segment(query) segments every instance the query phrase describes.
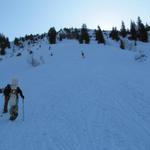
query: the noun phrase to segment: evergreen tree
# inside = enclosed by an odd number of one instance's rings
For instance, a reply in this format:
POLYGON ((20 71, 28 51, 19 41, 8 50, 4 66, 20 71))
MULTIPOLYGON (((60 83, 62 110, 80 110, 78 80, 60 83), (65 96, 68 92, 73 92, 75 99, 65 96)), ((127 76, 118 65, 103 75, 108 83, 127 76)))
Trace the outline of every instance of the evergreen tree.
POLYGON ((138 37, 140 41, 144 42, 148 42, 148 34, 146 28, 142 22, 139 16, 137 21, 138 33, 138 37))
POLYGON ((140 17, 138 17, 137 20, 137 36, 140 41, 141 41, 141 32, 142 22, 140 17))
POLYGON ((144 25, 145 24, 141 24, 141 26, 139 32, 139 40, 143 42, 148 42, 148 34, 144 25))
POLYGON ((6 47, 9 48, 10 48, 10 43, 8 38, 6 38, 6 47))
POLYGON ((102 43, 105 44, 105 40, 102 32, 100 27, 98 25, 98 30, 95 30, 96 39, 98 43, 102 43))
POLYGON ((48 39, 50 44, 56 44, 56 37, 57 33, 54 27, 53 27, 49 29, 48 34, 48 39))
POLYGON ((140 17, 138 17, 137 20, 137 28, 139 29, 142 23, 142 21, 140 17))
POLYGON ((120 34, 122 37, 126 37, 127 35, 127 30, 126 30, 124 22, 122 20, 121 31, 120 29, 120 34))
POLYGON ((89 44, 90 43, 90 39, 87 28, 86 24, 83 24, 81 29, 81 33, 79 37, 79 40, 80 44, 84 43, 89 44))
POLYGON ((5 48, 10 48, 10 44, 9 39, 2 34, 0 34, 0 53, 1 55, 5 55, 5 48))
POLYGON ((119 34, 116 27, 113 27, 111 33, 110 31, 110 35, 109 36, 114 40, 119 41, 119 34))
POLYGON ((65 33, 63 29, 60 29, 57 34, 59 35, 59 38, 60 42, 62 37, 62 40, 66 38, 66 37, 65 33))
POLYGON ((20 44, 20 42, 18 38, 15 38, 14 40, 14 44, 17 46, 21 45, 20 44))
POLYGON ((79 40, 79 33, 80 31, 79 30, 75 28, 73 32, 72 31, 73 37, 74 39, 79 40))
POLYGON ((150 27, 146 22, 146 27, 145 25, 146 31, 150 31, 150 27))
POLYGON ((136 41, 137 39, 137 33, 136 26, 135 22, 131 21, 130 28, 130 35, 131 33, 130 39, 136 41))

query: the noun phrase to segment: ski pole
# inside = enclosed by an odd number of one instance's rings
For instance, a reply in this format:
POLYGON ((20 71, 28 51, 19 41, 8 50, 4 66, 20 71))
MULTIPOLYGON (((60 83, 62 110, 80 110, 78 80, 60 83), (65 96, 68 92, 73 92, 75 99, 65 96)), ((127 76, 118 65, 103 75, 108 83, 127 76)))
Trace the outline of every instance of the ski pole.
MULTIPOLYGON (((3 111, 0 112, 0 117, 3 117, 3 111)), ((2 95, 2 100, 3 98, 3 93, 2 95)))
POLYGON ((0 112, 0 117, 3 117, 3 112, 0 112))
POLYGON ((22 105, 22 110, 23 118, 22 118, 24 122, 24 100, 23 98, 22 105))

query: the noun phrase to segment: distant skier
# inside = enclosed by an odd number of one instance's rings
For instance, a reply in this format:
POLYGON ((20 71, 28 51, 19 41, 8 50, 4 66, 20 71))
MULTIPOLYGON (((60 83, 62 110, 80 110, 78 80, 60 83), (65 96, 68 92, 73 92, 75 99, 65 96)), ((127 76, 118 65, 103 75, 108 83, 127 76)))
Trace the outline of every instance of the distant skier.
POLYGON ((81 51, 81 54, 82 58, 85 58, 85 55, 83 51, 81 51))
POLYGON ((18 103, 19 95, 20 95, 24 102, 24 96, 22 92, 22 91, 18 85, 18 80, 14 78, 13 80, 12 78, 12 81, 8 89, 7 90, 9 97, 9 98, 8 102, 9 106, 10 120, 15 120, 17 118, 18 114, 18 103))

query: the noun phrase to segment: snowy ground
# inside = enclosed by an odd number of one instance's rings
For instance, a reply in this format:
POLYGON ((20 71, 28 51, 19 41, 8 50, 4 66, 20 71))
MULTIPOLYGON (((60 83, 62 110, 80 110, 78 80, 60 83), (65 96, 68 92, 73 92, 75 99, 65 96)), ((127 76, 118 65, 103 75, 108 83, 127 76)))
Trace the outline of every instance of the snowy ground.
MULTIPOLYGON (((19 116, 15 122, 10 122, 8 114, 4 114, 0 119, 0 150, 59 150, 150 150, 150 95, 149 91, 150 87, 150 72, 149 70, 150 62, 149 58, 144 62, 137 62, 134 60, 135 52, 121 50, 117 47, 98 45, 93 43, 89 45, 80 45, 75 41, 66 41, 53 45, 49 52, 47 44, 42 43, 41 50, 32 49, 37 52, 37 57, 43 55, 44 63, 37 67, 33 67, 27 63, 28 56, 26 51, 23 52, 23 56, 8 58, 0 62, 1 74, 1 86, 5 86, 9 81, 10 83, 12 77, 18 77, 20 84, 25 96, 25 121, 22 120, 22 103, 21 98, 19 104, 19 116), (85 53, 85 59, 82 59, 80 53, 82 49, 85 53), (50 56, 51 51, 54 55, 50 56)), ((3 103, 3 97, 1 97, 0 108, 2 111, 3 103)), ((147 48, 150 48, 148 44, 147 48)))

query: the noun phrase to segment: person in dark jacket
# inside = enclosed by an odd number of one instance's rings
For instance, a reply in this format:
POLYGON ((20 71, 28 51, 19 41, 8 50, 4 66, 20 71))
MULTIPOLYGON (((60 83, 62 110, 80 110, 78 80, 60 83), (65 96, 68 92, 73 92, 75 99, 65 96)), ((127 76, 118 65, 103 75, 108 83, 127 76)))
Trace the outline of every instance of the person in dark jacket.
POLYGON ((6 84, 8 85, 4 88, 3 92, 4 96, 4 106, 3 113, 7 113, 8 111, 8 104, 9 98, 9 94, 11 90, 11 88, 10 84, 6 84))
POLYGON ((24 102, 24 96, 21 89, 18 85, 18 80, 16 79, 12 79, 12 82, 10 86, 9 101, 9 105, 10 109, 9 110, 10 116, 10 120, 15 120, 17 118, 18 114, 18 103, 19 95, 23 100, 24 102))
POLYGON ((3 93, 3 89, 0 89, 0 93, 3 93))

